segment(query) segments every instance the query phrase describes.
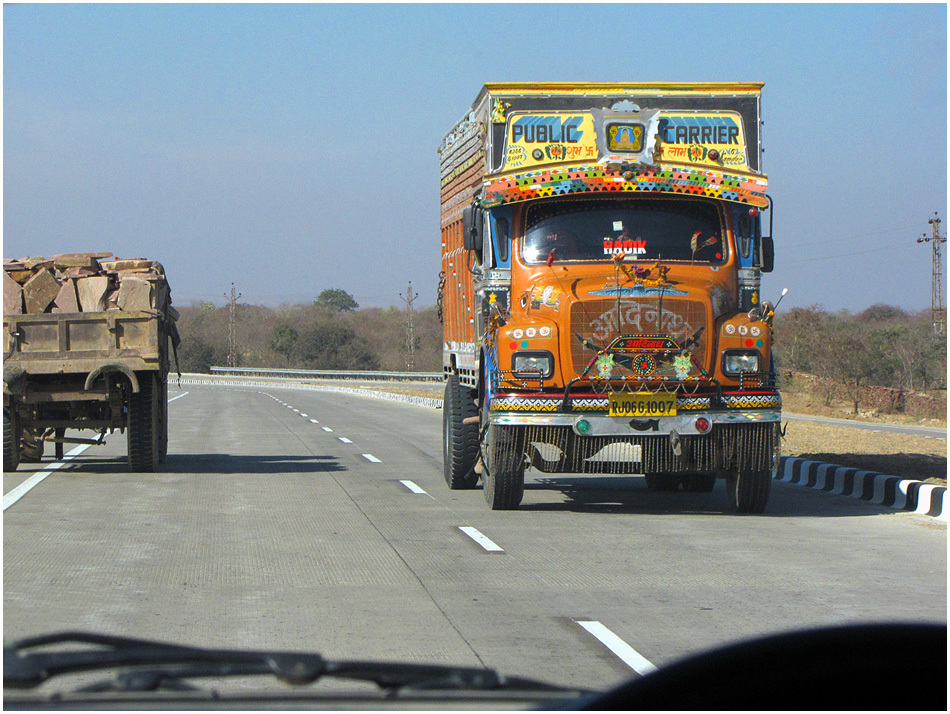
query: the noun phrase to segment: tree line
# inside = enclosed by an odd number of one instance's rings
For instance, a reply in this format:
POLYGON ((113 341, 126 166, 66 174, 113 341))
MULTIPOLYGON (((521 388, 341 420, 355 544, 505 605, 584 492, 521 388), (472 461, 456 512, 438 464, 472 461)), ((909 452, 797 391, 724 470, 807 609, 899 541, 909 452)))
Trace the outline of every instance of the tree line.
POLYGON ((947 389, 947 344, 945 335, 935 333, 930 310, 909 312, 890 305, 876 304, 856 314, 845 312, 830 312, 819 306, 779 311, 775 319, 774 357, 780 377, 797 372, 815 375, 841 385, 857 410, 862 387, 879 386, 909 392, 927 392, 947 389))
MULTIPOLYGON (((407 340, 408 313, 395 307, 360 309, 356 301, 345 290, 324 290, 313 303, 272 308, 238 303, 235 307, 236 366, 267 368, 406 371, 409 353, 407 340)), ((211 366, 227 366, 229 308, 202 302, 180 309, 179 330, 183 340, 178 352, 182 372, 207 373, 211 366)), ((414 371, 441 372, 442 327, 438 320, 437 308, 433 307, 413 310, 414 371)))
MULTIPOLYGON (((934 334, 929 310, 911 312, 878 303, 855 315, 845 311, 830 312, 820 306, 780 310, 775 319, 774 358, 779 377, 793 373, 806 373, 834 381, 855 393, 863 386, 880 386, 909 391, 946 390, 947 372, 946 336, 934 334)), ((275 368, 404 371, 408 362, 407 311, 396 307, 361 309, 349 293, 337 289, 324 291, 310 304, 271 308, 238 303, 235 316, 236 366, 275 368)), ((179 331, 183 339, 178 358, 183 372, 207 372, 211 366, 227 366, 229 308, 200 303, 180 309, 179 331)), ((442 331, 436 306, 413 312, 415 371, 441 371, 442 331)))

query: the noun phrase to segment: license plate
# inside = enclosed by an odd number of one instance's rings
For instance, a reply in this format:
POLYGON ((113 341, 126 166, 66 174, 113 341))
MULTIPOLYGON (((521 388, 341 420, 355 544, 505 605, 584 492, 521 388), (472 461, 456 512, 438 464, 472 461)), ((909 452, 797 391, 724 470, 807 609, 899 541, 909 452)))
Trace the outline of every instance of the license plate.
POLYGON ((672 416, 676 415, 676 395, 671 393, 650 394, 642 393, 615 393, 609 395, 609 416, 616 417, 645 417, 672 416))

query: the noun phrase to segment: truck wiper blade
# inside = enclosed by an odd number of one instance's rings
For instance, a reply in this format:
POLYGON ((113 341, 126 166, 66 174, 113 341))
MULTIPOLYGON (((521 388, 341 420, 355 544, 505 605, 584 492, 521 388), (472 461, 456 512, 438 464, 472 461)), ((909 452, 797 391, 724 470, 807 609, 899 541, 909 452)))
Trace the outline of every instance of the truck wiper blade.
POLYGON ((271 674, 289 683, 302 684, 313 682, 324 673, 326 664, 320 655, 301 653, 205 649, 132 638, 80 632, 65 632, 22 639, 4 647, 4 687, 18 689, 34 688, 50 678, 64 674, 134 666, 191 665, 215 664, 213 676, 228 676, 242 674, 271 674), (25 652, 31 649, 60 645, 69 643, 100 646, 75 650, 44 652, 25 652))
POLYGON ((537 692, 575 692, 579 691, 520 677, 505 677, 491 669, 408 663, 394 663, 363 661, 327 661, 320 654, 279 651, 253 651, 206 649, 147 640, 79 632, 66 632, 23 639, 4 647, 4 688, 31 689, 52 678, 62 674, 134 667, 140 668, 120 673, 115 679, 88 685, 78 692, 119 691, 149 691, 157 689, 194 689, 180 680, 199 677, 214 678, 253 675, 272 675, 289 684, 300 685, 310 684, 325 676, 371 682, 394 692, 403 688, 428 689, 519 690, 537 692), (75 650, 58 650, 50 652, 26 652, 33 649, 69 643, 99 646, 75 650))

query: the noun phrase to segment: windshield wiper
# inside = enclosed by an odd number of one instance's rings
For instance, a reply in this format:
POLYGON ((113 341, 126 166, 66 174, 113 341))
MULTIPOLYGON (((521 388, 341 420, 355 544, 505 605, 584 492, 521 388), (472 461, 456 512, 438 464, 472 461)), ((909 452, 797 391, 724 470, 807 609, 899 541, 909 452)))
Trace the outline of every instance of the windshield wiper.
POLYGON ((325 676, 371 682, 393 693, 404 688, 422 689, 519 690, 535 692, 579 692, 573 688, 567 688, 521 677, 506 677, 491 669, 423 664, 326 660, 320 654, 299 652, 207 649, 148 640, 80 632, 65 632, 26 638, 4 646, 4 688, 31 689, 58 675, 108 669, 138 668, 121 672, 115 679, 88 685, 77 692, 115 691, 149 691, 159 689, 192 690, 196 688, 180 680, 191 678, 221 678, 252 675, 271 675, 290 685, 309 685, 325 676), (28 652, 72 643, 97 646, 80 649, 28 652))

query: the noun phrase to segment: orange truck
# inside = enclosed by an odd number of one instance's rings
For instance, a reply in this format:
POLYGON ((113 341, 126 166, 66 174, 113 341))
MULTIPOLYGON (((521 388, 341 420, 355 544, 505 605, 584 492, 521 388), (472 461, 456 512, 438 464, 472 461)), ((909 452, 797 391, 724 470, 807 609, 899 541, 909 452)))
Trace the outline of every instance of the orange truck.
POLYGON ((761 162, 761 83, 646 84, 494 83, 484 85, 470 109, 440 146, 442 263, 438 300, 444 327, 444 474, 450 489, 472 489, 481 481, 491 509, 516 509, 522 500, 526 467, 549 473, 644 474, 650 491, 712 491, 718 478, 724 479, 733 511, 763 512, 780 454, 781 403, 771 359, 773 306, 761 299, 760 278, 774 266, 771 230, 763 236, 763 212, 773 214, 761 162))

